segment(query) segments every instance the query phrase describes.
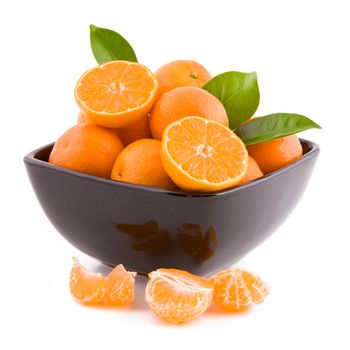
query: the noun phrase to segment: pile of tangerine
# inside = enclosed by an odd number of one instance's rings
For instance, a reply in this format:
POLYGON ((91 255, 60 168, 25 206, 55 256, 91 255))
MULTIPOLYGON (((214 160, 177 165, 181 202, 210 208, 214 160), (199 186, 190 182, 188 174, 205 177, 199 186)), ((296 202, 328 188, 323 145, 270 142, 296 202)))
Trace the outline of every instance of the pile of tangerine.
MULTIPOLYGON (((150 273, 145 293, 146 302, 155 314, 167 322, 180 323, 195 319, 206 311, 214 301, 217 306, 232 312, 246 311, 253 306, 262 302, 269 295, 269 288, 260 278, 244 270, 231 268, 218 272, 208 279, 194 275, 182 270, 161 268, 150 273)), ((87 305, 95 305, 102 304, 112 306, 125 306, 131 304, 134 298, 134 289, 136 273, 127 271, 122 264, 118 265, 105 277, 98 273, 92 273, 86 270, 79 262, 77 258, 73 258, 74 262, 70 276, 70 289, 72 294, 77 301, 87 305)))
POLYGON ((179 189, 186 191, 207 192, 215 191, 242 184, 260 177, 292 162, 302 156, 302 148, 297 136, 292 135, 246 147, 237 135, 228 128, 228 118, 223 104, 214 96, 201 88, 211 77, 208 71, 196 61, 178 60, 164 65, 153 74, 147 67, 138 63, 123 61, 112 61, 91 69, 82 75, 75 88, 75 98, 80 110, 78 124, 67 131, 57 140, 49 157, 49 163, 95 176, 142 185, 159 187, 170 190, 179 189))

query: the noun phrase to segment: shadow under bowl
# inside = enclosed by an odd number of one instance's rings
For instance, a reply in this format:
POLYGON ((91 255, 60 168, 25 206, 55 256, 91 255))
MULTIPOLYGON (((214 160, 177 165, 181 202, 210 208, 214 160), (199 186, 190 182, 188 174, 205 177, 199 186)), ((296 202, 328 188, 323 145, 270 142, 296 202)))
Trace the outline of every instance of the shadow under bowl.
POLYGON ((42 147, 25 156, 24 161, 32 186, 45 213, 58 232, 78 249, 108 265, 113 266, 122 263, 127 269, 146 274, 160 267, 177 268, 201 275, 208 275, 231 265, 256 247, 271 235, 289 215, 300 199, 307 185, 319 153, 319 146, 307 140, 301 140, 304 152, 302 158, 275 172, 241 186, 213 193, 188 193, 136 185, 99 178, 49 164, 48 160, 53 144, 42 147))

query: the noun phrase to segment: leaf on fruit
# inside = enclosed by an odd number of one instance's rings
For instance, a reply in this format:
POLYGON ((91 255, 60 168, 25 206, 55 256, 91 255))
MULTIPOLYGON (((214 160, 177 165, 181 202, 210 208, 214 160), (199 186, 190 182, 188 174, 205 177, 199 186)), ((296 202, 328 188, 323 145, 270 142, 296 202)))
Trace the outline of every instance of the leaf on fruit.
POLYGON ((228 71, 214 77, 202 87, 204 89, 218 98, 223 104, 226 110, 229 120, 229 125, 232 130, 236 128, 245 121, 251 118, 257 109, 260 101, 260 95, 256 72, 246 73, 234 71, 228 71))
POLYGON ((111 30, 90 25, 90 40, 91 48, 96 60, 99 64, 103 64, 110 61, 117 60, 124 60, 133 62, 137 62, 137 58, 135 53, 132 47, 125 38, 116 32, 111 30))
POLYGON ((238 127, 235 132, 242 140, 247 145, 249 145, 272 140, 278 138, 294 134, 312 128, 322 129, 319 125, 310 119, 300 114, 284 113, 275 113, 277 114, 272 114, 261 117, 253 118, 247 121, 238 127))

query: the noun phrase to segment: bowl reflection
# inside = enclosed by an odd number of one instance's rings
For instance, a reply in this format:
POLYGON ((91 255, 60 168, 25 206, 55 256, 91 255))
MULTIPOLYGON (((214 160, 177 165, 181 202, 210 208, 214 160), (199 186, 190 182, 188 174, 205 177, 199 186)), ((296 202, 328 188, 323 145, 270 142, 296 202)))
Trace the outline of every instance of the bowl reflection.
MULTIPOLYGON (((169 249, 172 243, 170 230, 163 228, 159 228, 159 223, 155 220, 151 220, 141 224, 115 223, 113 224, 117 232, 130 237, 130 246, 133 251, 140 252, 150 252, 154 253, 162 251, 163 252, 169 249)), ((206 232, 202 230, 199 224, 185 223, 178 227, 176 238, 178 244, 174 246, 179 248, 185 253, 201 261, 206 261, 214 255, 217 245, 217 239, 215 229, 211 225, 206 232)))
POLYGON ((189 223, 185 223, 180 227, 178 228, 177 239, 179 246, 183 251, 189 255, 193 256, 201 261, 205 261, 212 257, 215 253, 217 245, 217 239, 215 230, 213 226, 209 227, 206 232, 202 230, 200 225, 196 224, 189 223))
POLYGON ((164 250, 169 246, 170 242, 170 234, 168 230, 164 229, 159 229, 157 221, 152 220, 146 222, 142 224, 127 224, 125 223, 115 224, 116 231, 129 236, 134 239, 132 239, 131 249, 142 252, 146 251, 153 252, 164 250))

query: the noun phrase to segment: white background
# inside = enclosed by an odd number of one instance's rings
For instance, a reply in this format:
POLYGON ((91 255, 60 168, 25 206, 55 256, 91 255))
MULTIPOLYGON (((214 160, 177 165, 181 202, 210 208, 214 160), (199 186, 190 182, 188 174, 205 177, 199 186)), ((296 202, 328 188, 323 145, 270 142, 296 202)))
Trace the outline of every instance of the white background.
POLYGON ((201 349, 350 349, 350 341, 344 332, 349 331, 350 296, 349 271, 349 162, 350 96, 349 13, 346 8, 347 1, 159 1, 13 1, 1 2, 0 15, 1 38, 0 73, 1 103, 1 182, 0 291, 1 349, 120 349, 140 346, 153 349, 196 348, 201 349), (166 62, 180 58, 199 60, 214 75, 227 70, 257 71, 261 93, 261 102, 257 115, 279 112, 296 112, 307 115, 323 126, 323 130, 304 132, 302 136, 321 144, 321 155, 308 188, 296 210, 272 237, 238 264, 258 274, 270 284, 272 293, 265 303, 244 314, 219 314, 212 311, 192 322, 181 326, 170 326, 158 321, 143 302, 145 279, 138 277, 136 302, 132 308, 117 310, 88 308, 75 303, 69 294, 68 279, 72 255, 78 256, 87 267, 107 274, 108 269, 76 250, 59 235, 47 220, 36 199, 25 172, 22 158, 29 151, 53 141, 76 121, 78 110, 73 98, 73 91, 76 81, 83 72, 96 64, 90 51, 88 27, 90 23, 119 31, 132 43, 140 62, 154 70, 166 62))

